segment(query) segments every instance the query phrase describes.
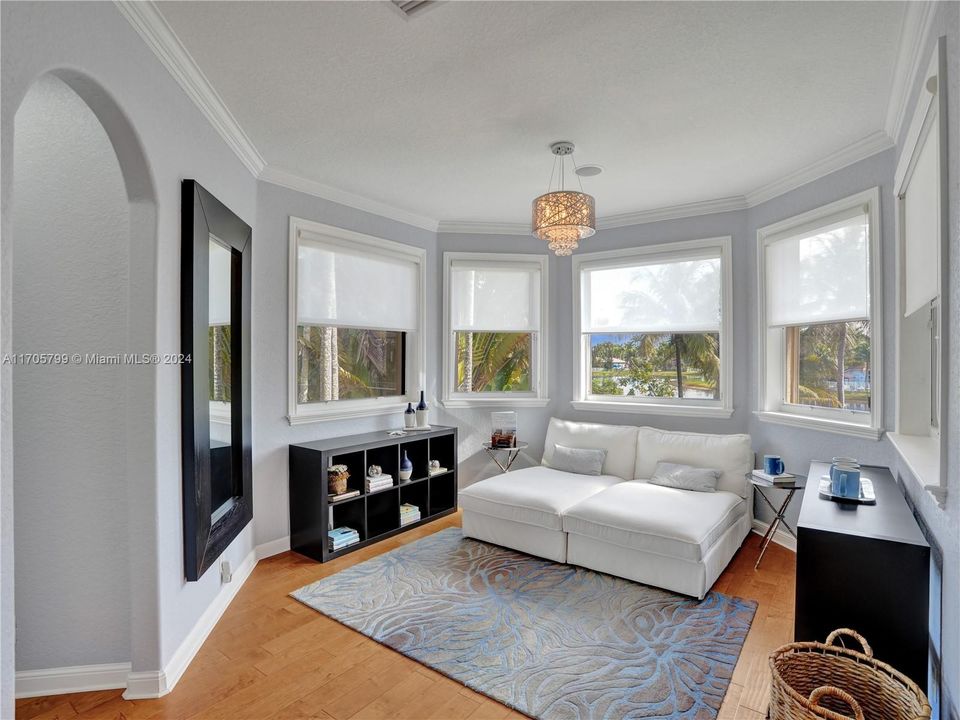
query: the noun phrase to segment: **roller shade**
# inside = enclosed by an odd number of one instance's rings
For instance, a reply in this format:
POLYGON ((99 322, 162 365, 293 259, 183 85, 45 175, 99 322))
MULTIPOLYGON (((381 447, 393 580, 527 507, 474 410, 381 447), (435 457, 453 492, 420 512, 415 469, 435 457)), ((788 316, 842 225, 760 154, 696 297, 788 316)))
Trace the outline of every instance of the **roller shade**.
POLYGON ((803 325, 869 319, 870 307, 868 220, 866 207, 856 207, 810 228, 770 242, 765 249, 766 318, 769 326, 803 325))
POLYGON ((209 270, 208 309, 209 325, 229 325, 231 321, 231 296, 232 252, 211 238, 209 245, 209 270))
POLYGON ((366 253, 335 245, 328 245, 302 240, 298 245, 297 290, 297 323, 303 325, 324 325, 400 331, 418 330, 419 302, 419 269, 417 263, 397 256, 366 253))
POLYGON ((933 123, 922 145, 902 199, 904 264, 904 314, 909 315, 923 307, 940 294, 940 281, 939 258, 941 209, 940 202, 939 132, 938 117, 933 123))
POLYGON ((540 330, 540 306, 541 270, 538 264, 478 264, 465 261, 454 261, 450 270, 450 307, 451 329, 455 331, 516 332, 535 332, 540 330))
POLYGON ((641 333, 719 332, 721 327, 722 283, 721 259, 717 256, 616 266, 586 267, 581 269, 581 330, 586 333, 626 332, 641 333))

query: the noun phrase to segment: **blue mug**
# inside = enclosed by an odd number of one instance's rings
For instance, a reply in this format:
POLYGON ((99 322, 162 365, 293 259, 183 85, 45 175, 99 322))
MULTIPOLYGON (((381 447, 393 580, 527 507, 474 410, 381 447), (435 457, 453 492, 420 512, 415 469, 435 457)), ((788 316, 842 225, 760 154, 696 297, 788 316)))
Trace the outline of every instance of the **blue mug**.
POLYGON ((859 465, 852 463, 835 463, 830 467, 831 491, 834 496, 852 499, 856 499, 860 497, 860 470, 859 465))
POLYGON ((764 455, 764 472, 769 475, 779 475, 784 473, 785 466, 780 456, 774 455, 764 455))

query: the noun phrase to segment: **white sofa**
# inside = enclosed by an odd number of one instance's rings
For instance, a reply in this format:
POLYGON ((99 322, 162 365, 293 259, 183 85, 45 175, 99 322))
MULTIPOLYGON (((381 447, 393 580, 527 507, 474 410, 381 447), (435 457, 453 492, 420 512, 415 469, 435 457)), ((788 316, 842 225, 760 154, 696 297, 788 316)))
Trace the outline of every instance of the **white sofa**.
POLYGON ((552 418, 548 428, 542 465, 500 475, 471 485, 459 493, 464 535, 560 562, 566 562, 703 599, 752 528, 752 487, 744 475, 754 466, 749 435, 715 435, 665 431, 652 428, 570 422, 552 418), (721 470, 716 493, 694 492, 646 483, 660 460, 721 470), (602 448, 607 452, 600 476, 571 474, 550 467, 556 445, 580 448, 602 448))

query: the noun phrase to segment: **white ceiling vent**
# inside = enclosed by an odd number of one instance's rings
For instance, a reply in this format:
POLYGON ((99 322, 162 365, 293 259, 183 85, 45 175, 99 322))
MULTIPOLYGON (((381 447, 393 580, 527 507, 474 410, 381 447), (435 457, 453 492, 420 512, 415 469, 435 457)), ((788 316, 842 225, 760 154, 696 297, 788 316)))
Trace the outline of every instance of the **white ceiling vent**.
POLYGON ((421 12, 433 5, 436 4, 437 0, 391 0, 392 4, 406 16, 409 17, 421 12))

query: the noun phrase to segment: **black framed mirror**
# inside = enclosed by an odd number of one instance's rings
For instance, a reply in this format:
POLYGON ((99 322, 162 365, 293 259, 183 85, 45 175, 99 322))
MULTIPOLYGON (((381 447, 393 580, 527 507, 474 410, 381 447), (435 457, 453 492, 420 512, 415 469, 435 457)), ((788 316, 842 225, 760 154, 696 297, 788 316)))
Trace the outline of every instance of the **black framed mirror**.
POLYGON ((194 180, 182 181, 181 316, 181 349, 192 361, 182 365, 182 465, 184 549, 184 575, 189 582, 200 578, 252 518, 251 390, 250 386, 251 228, 194 180))

